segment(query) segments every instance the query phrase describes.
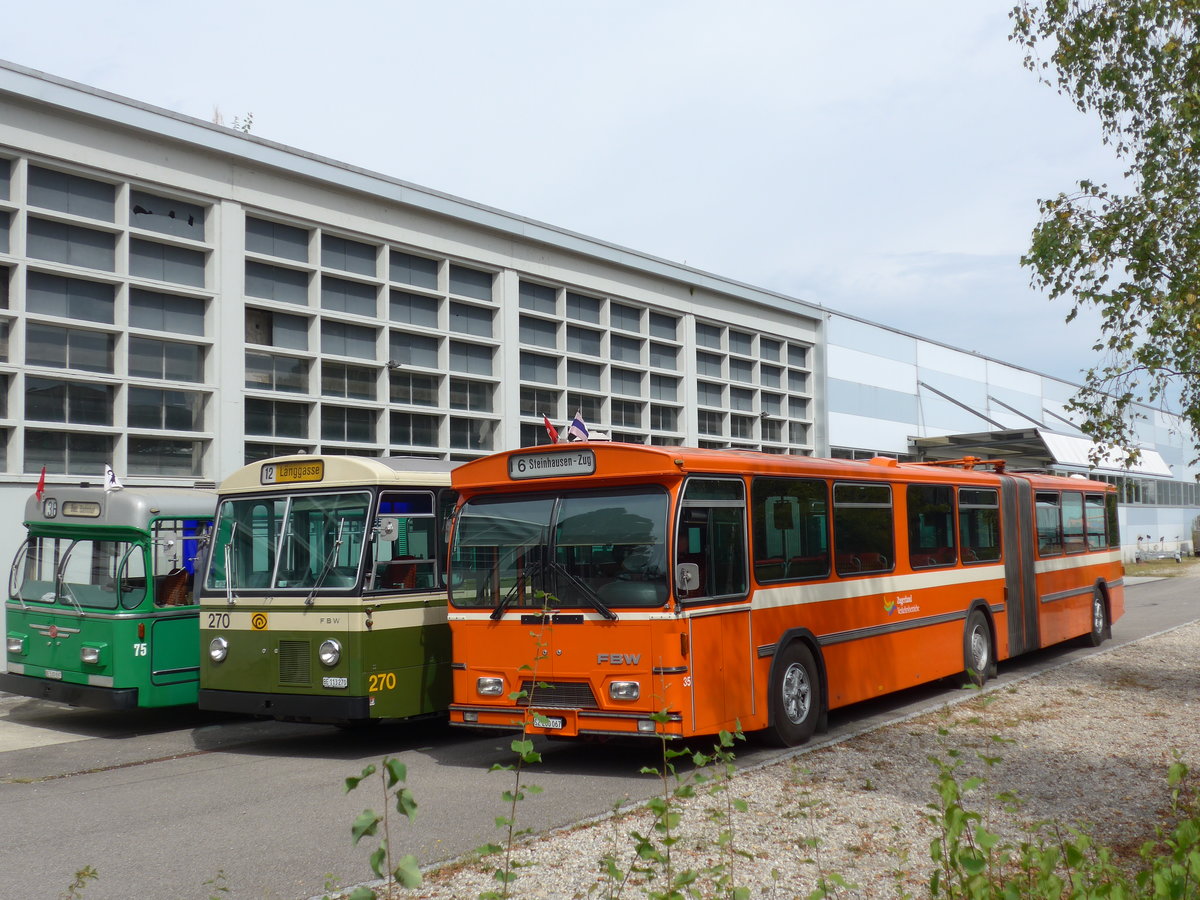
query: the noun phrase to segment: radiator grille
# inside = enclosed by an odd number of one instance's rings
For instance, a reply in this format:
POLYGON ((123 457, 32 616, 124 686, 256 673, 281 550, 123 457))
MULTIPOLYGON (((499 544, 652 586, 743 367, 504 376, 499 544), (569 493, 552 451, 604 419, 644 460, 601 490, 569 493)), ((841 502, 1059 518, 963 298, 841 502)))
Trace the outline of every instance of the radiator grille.
POLYGON ((284 685, 301 686, 309 686, 311 682, 311 658, 310 643, 306 641, 283 640, 279 642, 278 652, 279 668, 279 683, 284 685))
POLYGON ((527 696, 520 701, 521 705, 533 705, 538 707, 594 709, 597 705, 594 695, 589 684, 577 682, 534 682, 527 680, 521 682, 521 689, 527 696))

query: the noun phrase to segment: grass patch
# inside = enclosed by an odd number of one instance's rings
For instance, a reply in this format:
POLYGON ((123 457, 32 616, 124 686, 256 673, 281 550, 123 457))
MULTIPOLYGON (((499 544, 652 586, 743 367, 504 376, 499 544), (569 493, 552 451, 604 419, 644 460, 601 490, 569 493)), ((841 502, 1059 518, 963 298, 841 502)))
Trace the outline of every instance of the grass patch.
POLYGON ((1200 558, 1184 556, 1178 564, 1173 559, 1161 560, 1151 560, 1136 564, 1130 564, 1125 566, 1125 573, 1127 577, 1177 577, 1195 575, 1200 575, 1200 558))

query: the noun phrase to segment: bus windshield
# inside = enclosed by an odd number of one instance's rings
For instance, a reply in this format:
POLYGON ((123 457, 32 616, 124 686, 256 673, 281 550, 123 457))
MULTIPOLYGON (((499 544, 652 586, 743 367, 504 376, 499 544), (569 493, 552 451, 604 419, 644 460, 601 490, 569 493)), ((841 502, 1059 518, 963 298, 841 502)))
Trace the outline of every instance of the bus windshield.
POLYGON ((11 573, 10 596, 16 601, 52 604, 78 609, 136 608, 145 598, 147 587, 144 549, 140 544, 124 541, 81 539, 31 535, 18 551, 11 573))
POLYGON ((668 598, 667 534, 669 499, 666 492, 655 487, 632 492, 585 492, 535 497, 477 497, 466 503, 459 512, 452 546, 450 602, 457 606, 494 608, 497 616, 509 608, 593 608, 610 617, 612 607, 662 607, 668 598))
POLYGON ((206 587, 212 590, 319 590, 325 588, 347 589, 357 584, 371 501, 370 492, 357 492, 227 499, 221 503, 206 587))

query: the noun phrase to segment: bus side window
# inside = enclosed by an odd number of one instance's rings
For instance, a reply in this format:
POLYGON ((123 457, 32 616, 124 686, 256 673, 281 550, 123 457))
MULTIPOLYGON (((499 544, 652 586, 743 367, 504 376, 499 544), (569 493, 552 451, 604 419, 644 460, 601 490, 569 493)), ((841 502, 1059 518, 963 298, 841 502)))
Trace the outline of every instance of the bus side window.
POLYGON ((827 531, 828 487, 822 479, 756 477, 752 486, 752 509, 754 564, 756 579, 762 583, 826 576, 829 570, 829 545, 827 531))
POLYGON ((677 577, 676 586, 680 599, 693 599, 701 597, 718 597, 736 599, 746 595, 748 587, 744 487, 739 479, 690 479, 685 487, 682 512, 676 544, 676 565, 694 563, 699 569, 698 584, 681 586, 677 577))
POLYGON ((1036 492, 1035 501, 1038 542, 1038 555, 1042 557, 1060 555, 1063 551, 1063 538, 1059 502, 1059 494, 1055 492, 1036 492))

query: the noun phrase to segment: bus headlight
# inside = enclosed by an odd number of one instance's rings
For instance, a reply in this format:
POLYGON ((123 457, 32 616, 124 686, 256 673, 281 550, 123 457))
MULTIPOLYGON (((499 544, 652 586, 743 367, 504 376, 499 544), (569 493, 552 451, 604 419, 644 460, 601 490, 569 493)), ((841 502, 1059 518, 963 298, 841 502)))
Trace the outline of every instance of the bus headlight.
POLYGON ((327 639, 321 643, 318 652, 319 658, 322 664, 328 667, 333 667, 339 662, 341 654, 341 647, 339 641, 332 639, 327 639))
POLYGON ((498 696, 502 694, 504 686, 502 678, 494 677, 479 677, 477 680, 477 693, 484 696, 498 696))
POLYGON ((212 661, 218 663, 222 662, 226 659, 228 651, 228 643, 226 639, 222 637, 214 637, 209 644, 209 654, 212 661))
POLYGON ((616 700, 630 701, 639 699, 640 693, 640 684, 635 681, 615 681, 610 683, 609 692, 611 699, 616 700))
POLYGON ((81 662, 85 664, 97 665, 100 663, 101 651, 100 647, 85 646, 81 648, 80 656, 81 662))
POLYGON ((25 651, 25 641, 24 637, 8 636, 6 640, 6 651, 11 654, 23 655, 25 651))

